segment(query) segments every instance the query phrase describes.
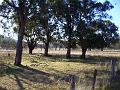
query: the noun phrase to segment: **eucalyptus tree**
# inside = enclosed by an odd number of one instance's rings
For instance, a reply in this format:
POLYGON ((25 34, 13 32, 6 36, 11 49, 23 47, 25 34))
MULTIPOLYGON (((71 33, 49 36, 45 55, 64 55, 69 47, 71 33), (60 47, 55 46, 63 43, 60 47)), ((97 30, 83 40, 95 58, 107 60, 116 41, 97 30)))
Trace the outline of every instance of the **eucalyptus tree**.
POLYGON ((62 26, 64 30, 64 38, 65 36, 64 40, 68 39, 67 40, 67 49, 66 58, 71 58, 71 52, 72 42, 74 37, 74 33, 75 23, 77 19, 78 13, 77 13, 79 6, 79 2, 81 1, 77 0, 55 0, 54 3, 55 3, 54 6, 54 10, 55 14, 59 21, 59 22, 63 23, 62 24, 61 28, 62 26))
MULTIPOLYGON (((114 23, 109 20, 99 20, 101 21, 96 21, 97 25, 96 29, 97 29, 96 33, 101 35, 105 43, 101 43, 101 46, 102 48, 111 46, 111 45, 116 43, 116 41, 117 43, 119 39, 118 28, 114 23)), ((99 44, 99 46, 100 46, 100 45, 99 44)))
POLYGON ((56 27, 57 27, 56 20, 55 16, 54 15, 52 7, 53 7, 53 1, 51 0, 41 0, 37 1, 38 5, 37 5, 39 8, 37 10, 38 13, 36 17, 37 17, 38 20, 36 20, 37 24, 36 24, 38 28, 36 31, 35 31, 38 38, 43 41, 44 45, 44 50, 45 48, 44 54, 45 56, 49 56, 48 55, 49 44, 53 37, 53 36, 58 34, 58 31, 56 27))
POLYGON ((16 49, 15 63, 14 64, 18 66, 21 65, 22 53, 22 42, 24 34, 26 27, 27 19, 29 15, 29 11, 31 10, 29 10, 31 6, 35 0, 4 0, 0 6, 0 16, 1 16, 8 19, 14 19, 13 14, 16 14, 16 18, 17 18, 19 28, 18 31, 18 39, 16 49))
POLYGON ((38 30, 39 27, 38 25, 38 22, 37 21, 38 21, 38 18, 36 17, 36 15, 33 15, 33 14, 36 14, 36 12, 35 11, 37 10, 37 8, 35 9, 35 7, 36 5, 31 6, 35 10, 32 10, 32 15, 28 18, 28 20, 27 19, 26 30, 25 30, 24 35, 26 36, 24 37, 27 42, 28 45, 28 48, 29 48, 29 54, 32 54, 32 51, 35 49, 36 46, 37 46, 37 43, 39 39, 39 37, 37 37, 37 33, 36 32, 38 30), (34 13, 35 12, 35 13, 34 13))
MULTIPOLYGON (((38 13, 38 8, 39 10, 38 4, 40 4, 40 2, 36 2, 38 1, 34 2, 35 0, 32 2, 31 8, 30 6, 29 11, 27 11, 27 21, 25 29, 26 29, 24 32, 24 38, 23 38, 26 43, 27 43, 29 50, 29 54, 32 54, 32 52, 37 45, 37 42, 39 39, 36 34, 36 31, 39 27, 39 22, 37 21, 40 21, 38 17, 38 15, 41 13, 38 13)), ((14 21, 16 25, 14 28, 13 27, 15 33, 18 33, 19 27, 19 22, 18 22, 16 13, 11 16, 14 17, 14 21)))
MULTIPOLYGON (((37 45, 37 42, 39 39, 36 34, 36 31, 38 28, 36 21, 37 21, 37 17, 33 16, 35 15, 30 15, 32 16, 28 17, 26 25, 26 30, 24 32, 24 38, 23 39, 26 44, 27 42, 27 45, 29 49, 29 54, 32 54, 32 52, 37 45)), ((15 25, 17 26, 13 27, 14 33, 16 33, 17 34, 19 29, 18 22, 16 19, 16 15, 14 15, 14 22, 17 24, 15 25)), ((33 13, 32 12, 32 14, 33 14, 33 13)), ((34 12, 34 14, 35 14, 35 13, 34 12)))
POLYGON ((27 43, 29 50, 29 54, 32 54, 32 52, 35 48, 37 45, 38 37, 37 37, 35 32, 34 29, 30 28, 32 29, 28 29, 27 32, 26 34, 25 32, 25 39, 27 42, 27 43))
POLYGON ((102 48, 108 46, 110 43, 118 38, 117 29, 118 31, 117 27, 111 22, 112 21, 106 20, 111 18, 111 16, 110 16, 105 12, 108 10, 112 9, 113 7, 113 6, 109 1, 103 2, 105 3, 98 2, 91 0, 84 0, 80 2, 79 16, 76 30, 77 31, 76 35, 78 40, 78 44, 80 45, 82 49, 82 53, 81 58, 83 58, 84 60, 86 52, 88 48, 102 48))

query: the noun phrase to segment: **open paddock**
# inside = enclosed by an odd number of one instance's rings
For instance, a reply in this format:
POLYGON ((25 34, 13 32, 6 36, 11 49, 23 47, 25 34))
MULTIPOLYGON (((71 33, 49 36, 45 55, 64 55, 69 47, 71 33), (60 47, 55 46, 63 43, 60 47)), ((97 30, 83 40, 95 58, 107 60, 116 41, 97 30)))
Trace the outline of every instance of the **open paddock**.
POLYGON ((41 49, 36 49, 33 51, 33 55, 29 55, 27 50, 24 49, 22 59, 22 65, 24 65, 20 67, 14 66, 15 53, 15 49, 14 51, 0 51, 0 90, 69 90, 70 86, 70 79, 69 75, 74 75, 76 79, 75 78, 76 86, 76 90, 79 90, 78 87, 80 87, 80 90, 92 90, 91 89, 93 74, 94 70, 97 69, 98 71, 96 86, 96 90, 105 90, 109 82, 111 67, 111 60, 115 59, 116 60, 119 62, 120 58, 120 51, 118 50, 107 50, 103 51, 97 50, 87 51, 87 58, 84 60, 80 59, 79 57, 81 53, 81 50, 72 50, 72 57, 71 59, 67 59, 65 58, 66 50, 49 50, 50 57, 46 57, 43 55, 44 51, 43 49, 41 52, 41 49))

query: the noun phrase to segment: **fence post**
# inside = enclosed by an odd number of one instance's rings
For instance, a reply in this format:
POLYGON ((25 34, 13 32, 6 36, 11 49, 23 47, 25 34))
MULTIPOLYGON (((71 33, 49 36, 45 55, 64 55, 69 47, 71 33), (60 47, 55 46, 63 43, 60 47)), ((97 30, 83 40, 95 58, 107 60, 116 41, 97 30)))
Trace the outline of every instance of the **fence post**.
POLYGON ((75 90, 75 77, 76 76, 72 75, 70 77, 70 90, 75 90))
POLYGON ((111 60, 111 80, 114 79, 115 75, 115 70, 116 60, 111 60))
POLYGON ((97 73, 97 72, 96 68, 94 71, 93 78, 92 90, 95 90, 95 86, 97 73))
POLYGON ((79 76, 78 83, 78 90, 80 90, 80 78, 79 76))

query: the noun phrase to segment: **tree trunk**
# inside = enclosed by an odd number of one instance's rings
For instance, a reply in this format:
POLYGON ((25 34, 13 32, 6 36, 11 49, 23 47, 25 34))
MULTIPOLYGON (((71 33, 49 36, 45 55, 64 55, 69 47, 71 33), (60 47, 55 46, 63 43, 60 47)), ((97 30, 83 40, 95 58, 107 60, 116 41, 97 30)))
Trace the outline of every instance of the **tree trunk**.
POLYGON ((20 34, 19 32, 18 39, 16 48, 16 52, 15 63, 13 63, 17 66, 21 65, 22 53, 22 48, 23 50, 22 46, 22 42, 23 38, 22 30, 20 28, 20 34))
POLYGON ((47 56, 48 56, 48 54, 49 42, 46 42, 45 45, 45 50, 44 55, 47 56))
POLYGON ((71 42, 67 42, 69 43, 67 49, 67 51, 66 58, 69 59, 71 58, 71 44, 70 46, 71 42))
POLYGON ((67 49, 66 58, 70 59, 71 57, 71 45, 72 33, 71 20, 71 16, 69 12, 68 15, 67 24, 68 34, 68 38, 67 49))
POLYGON ((86 54, 87 48, 83 48, 82 46, 82 54, 80 58, 85 59, 86 58, 86 54))
POLYGON ((55 46, 55 52, 57 50, 57 46, 55 46))
POLYGON ((103 48, 101 48, 101 51, 103 51, 103 48))
POLYGON ((32 52, 36 46, 36 42, 35 39, 31 38, 30 40, 28 39, 27 41, 29 50, 29 54, 32 54, 32 52))
POLYGON ((46 4, 45 8, 46 8, 45 12, 46 16, 45 14, 46 17, 44 18, 45 20, 45 26, 46 36, 45 47, 44 50, 45 48, 44 55, 47 56, 48 56, 48 51, 50 39, 50 29, 48 25, 49 17, 47 16, 49 12, 48 11, 48 5, 47 7, 48 2, 46 2, 46 4))
POLYGON ((25 17, 24 10, 24 6, 22 2, 20 2, 18 12, 18 17, 19 25, 18 38, 16 49, 16 54, 15 61, 14 65, 20 66, 21 65, 22 53, 23 47, 22 46, 22 42, 24 34, 25 28, 25 20, 26 22, 25 17))
POLYGON ((33 49, 31 48, 29 48, 29 54, 33 55, 32 54, 33 49))
POLYGON ((47 56, 48 56, 48 52, 50 39, 49 33, 50 34, 49 30, 47 28, 47 39, 45 43, 45 50, 44 55, 47 56))

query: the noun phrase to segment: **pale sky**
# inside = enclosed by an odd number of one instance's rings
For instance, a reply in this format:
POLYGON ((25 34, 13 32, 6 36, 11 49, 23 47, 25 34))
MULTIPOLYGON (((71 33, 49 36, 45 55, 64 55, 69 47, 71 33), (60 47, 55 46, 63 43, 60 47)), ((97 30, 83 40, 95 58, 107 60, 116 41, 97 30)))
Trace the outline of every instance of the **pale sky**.
MULTIPOLYGON (((3 30, 4 31, 1 27, 0 25, 0 34, 3 34, 3 30)), ((4 0, 0 0, 0 5, 1 3, 1 2, 4 0)))
MULTIPOLYGON (((4 30, 1 26, 0 24, 0 34, 3 35, 4 35, 8 37, 15 38, 13 39, 17 40, 17 35, 14 33, 13 32, 12 28, 10 28, 8 33, 6 32, 4 32, 4 30)), ((0 0, 0 5, 1 3, 1 2, 4 0, 0 0)))
MULTIPOLYGON (((120 0, 107 0, 110 1, 114 6, 114 8, 109 11, 108 10, 109 15, 111 15, 113 17, 112 22, 114 22, 117 27, 118 25, 119 29, 119 35, 120 33, 120 0)), ((4 34, 4 32, 2 31, 4 31, 1 27, 0 25, 0 34, 4 34)), ((16 39, 17 38, 16 35, 12 34, 10 35, 16 39)), ((102 2, 107 1, 105 0, 96 0, 102 2)), ((4 0, 0 0, 0 4, 2 1, 4 0)), ((11 31, 11 30, 10 29, 10 31, 11 31)), ((6 35, 7 35, 7 34, 6 33, 6 35)))
MULTIPOLYGON (((119 29, 119 35, 120 33, 120 0, 107 0, 111 2, 114 7, 114 8, 109 11, 108 10, 109 16, 110 14, 113 18, 113 20, 110 20, 115 23, 116 27, 117 25, 119 29)), ((105 0, 97 0, 101 2, 107 1, 105 0)))

